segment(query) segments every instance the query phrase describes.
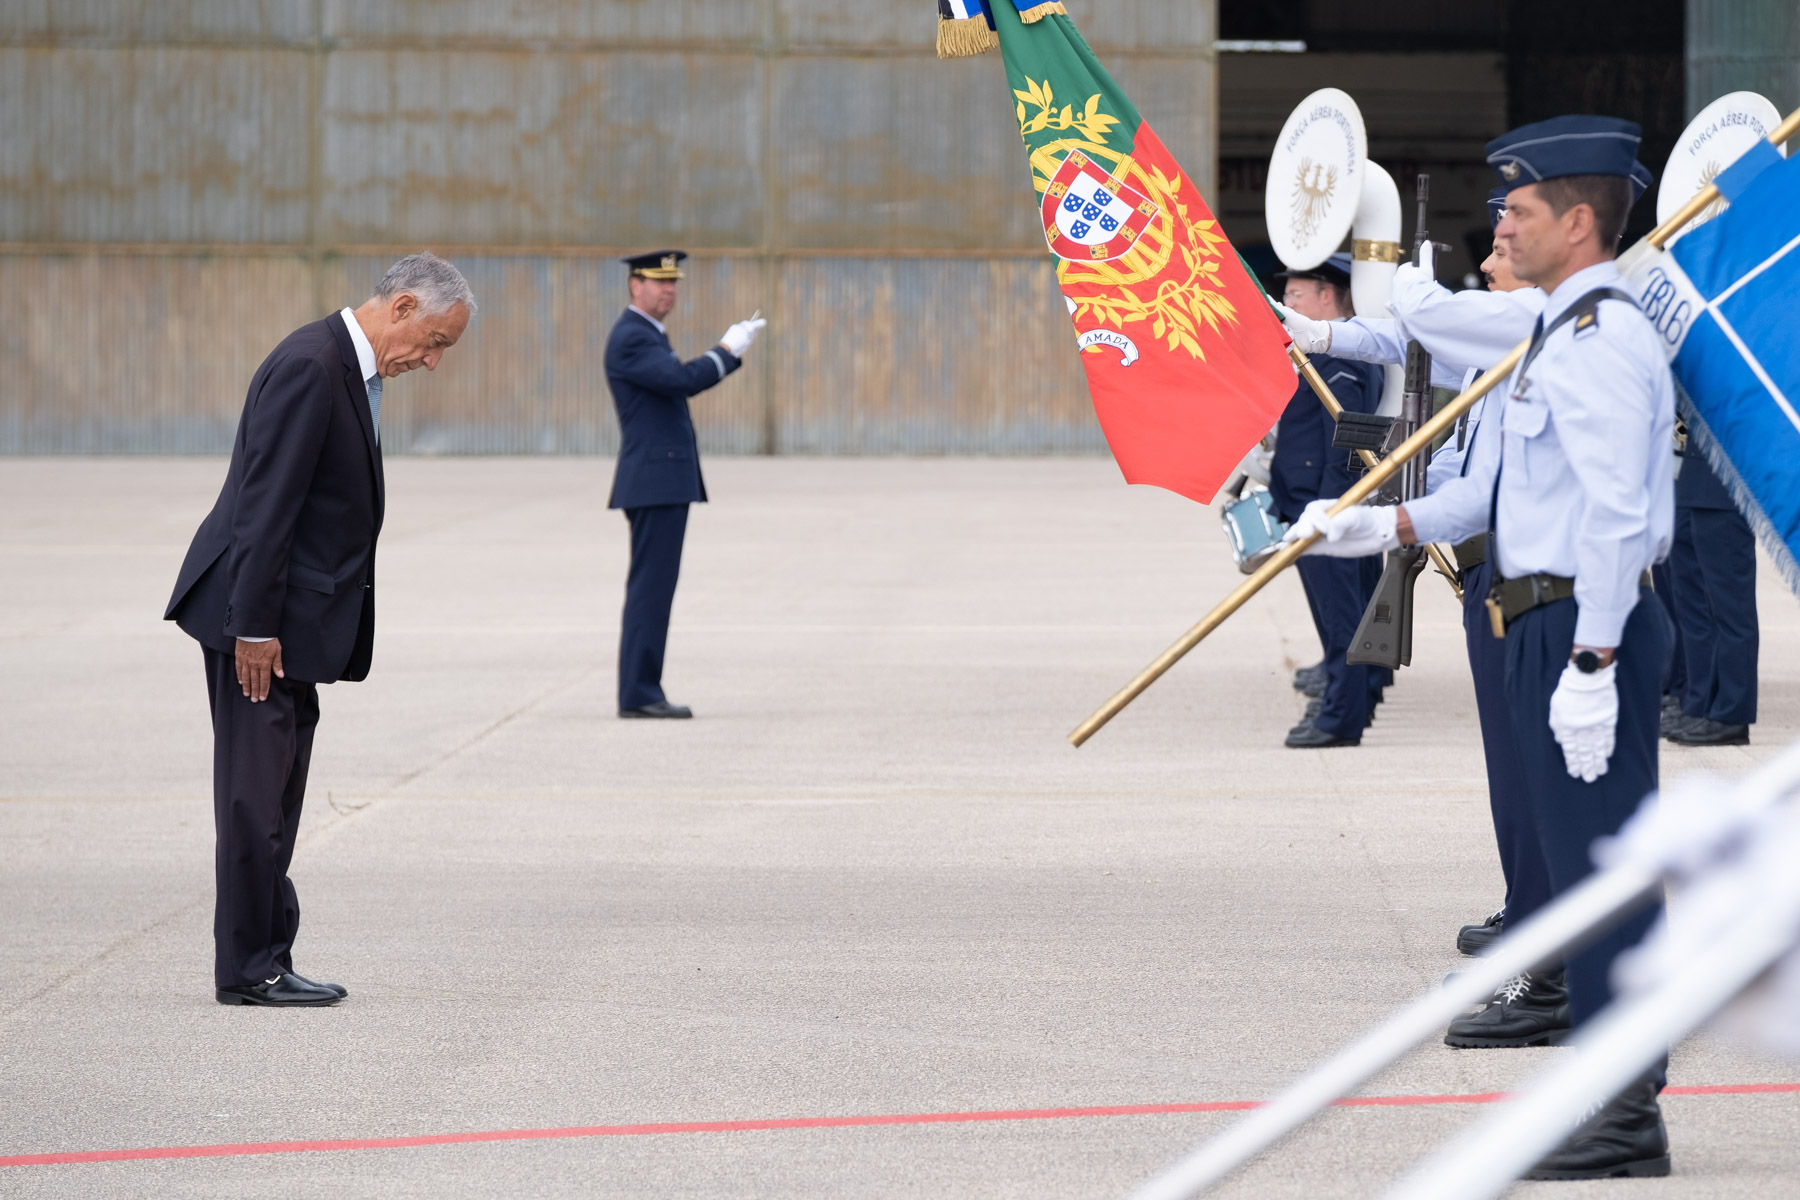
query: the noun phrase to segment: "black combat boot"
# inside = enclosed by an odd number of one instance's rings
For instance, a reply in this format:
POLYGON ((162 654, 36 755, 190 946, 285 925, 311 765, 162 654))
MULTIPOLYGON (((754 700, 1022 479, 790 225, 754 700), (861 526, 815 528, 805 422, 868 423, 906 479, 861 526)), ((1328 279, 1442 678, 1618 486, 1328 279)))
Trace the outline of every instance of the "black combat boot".
POLYGON ((1537 975, 1521 974, 1504 983, 1482 1010, 1453 1020, 1443 1041, 1449 1046, 1461 1048, 1500 1048, 1557 1045, 1566 1037, 1570 1027, 1570 1011, 1564 974, 1560 970, 1537 975))
POLYGON ((1498 940, 1504 931, 1505 913, 1504 908, 1489 916, 1486 920, 1479 924, 1466 925, 1460 928, 1456 942, 1457 950, 1465 956, 1477 956, 1498 940))
POLYGON ((1573 1180, 1630 1177, 1659 1177, 1670 1175, 1671 1163, 1666 1132, 1657 1099, 1658 1085, 1652 1080, 1640 1080, 1589 1120, 1566 1142, 1523 1177, 1532 1180, 1573 1180))

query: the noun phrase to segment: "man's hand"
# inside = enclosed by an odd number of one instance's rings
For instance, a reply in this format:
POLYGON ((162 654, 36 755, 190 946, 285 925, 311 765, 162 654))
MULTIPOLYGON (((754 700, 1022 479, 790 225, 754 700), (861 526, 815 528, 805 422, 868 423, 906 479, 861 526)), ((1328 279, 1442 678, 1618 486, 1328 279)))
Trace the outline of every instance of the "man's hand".
POLYGON ((1590 783, 1606 773, 1614 748, 1619 706, 1616 684, 1616 664, 1610 664, 1592 673, 1583 673, 1573 662, 1566 666, 1550 701, 1549 723, 1555 739, 1564 751, 1566 768, 1571 776, 1590 783))
POLYGON ((1315 535, 1319 538, 1304 553, 1338 557, 1364 557, 1396 548, 1399 544, 1396 528, 1397 511, 1393 506, 1373 507, 1359 504, 1333 516, 1328 511, 1336 500, 1320 499, 1308 504, 1300 517, 1288 530, 1283 540, 1288 543, 1315 535))
POLYGON ((1277 300, 1274 305, 1297 348, 1308 355, 1328 353, 1331 345, 1331 323, 1306 317, 1277 300))
POLYGON ((760 309, 750 318, 732 325, 721 338, 719 344, 736 357, 741 357, 768 322, 760 317, 760 309))
POLYGON ((253 703, 267 700, 272 680, 271 676, 285 678, 279 639, 273 638, 266 641, 247 641, 240 638, 236 642, 235 662, 237 679, 245 694, 253 703))

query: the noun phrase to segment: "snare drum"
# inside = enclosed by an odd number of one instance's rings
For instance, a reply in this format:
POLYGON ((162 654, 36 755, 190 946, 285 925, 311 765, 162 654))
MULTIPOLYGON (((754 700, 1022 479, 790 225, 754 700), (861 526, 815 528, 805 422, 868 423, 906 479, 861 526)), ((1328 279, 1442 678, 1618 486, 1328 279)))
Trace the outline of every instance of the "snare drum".
POLYGON ((1288 527, 1274 514, 1272 493, 1265 489, 1258 489, 1226 504, 1221 510, 1221 519, 1234 559, 1242 573, 1250 574, 1277 552, 1288 527))

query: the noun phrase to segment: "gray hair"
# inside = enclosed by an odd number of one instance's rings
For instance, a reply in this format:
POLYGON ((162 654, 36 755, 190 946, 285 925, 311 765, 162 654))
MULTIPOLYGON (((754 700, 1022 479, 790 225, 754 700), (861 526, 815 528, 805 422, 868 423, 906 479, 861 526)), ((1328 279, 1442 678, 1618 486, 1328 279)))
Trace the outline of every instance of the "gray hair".
POLYGON ((470 285, 456 267, 428 252, 420 252, 402 258, 389 267, 375 288, 372 298, 384 301, 404 292, 413 294, 419 301, 421 315, 438 315, 459 304, 466 305, 471 321, 478 310, 470 285))

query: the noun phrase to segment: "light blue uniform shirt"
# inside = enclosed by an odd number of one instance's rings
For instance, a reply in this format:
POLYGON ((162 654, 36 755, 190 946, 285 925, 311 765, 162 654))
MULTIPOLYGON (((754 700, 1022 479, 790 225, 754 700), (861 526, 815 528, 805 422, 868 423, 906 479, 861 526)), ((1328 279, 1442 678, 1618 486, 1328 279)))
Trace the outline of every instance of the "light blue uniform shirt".
MULTIPOLYGON (((1482 372, 1531 335, 1535 319, 1544 308, 1545 294, 1535 287, 1499 293, 1482 290, 1451 291, 1407 263, 1396 272, 1389 307, 1394 319, 1357 317, 1333 325, 1331 354, 1357 360, 1402 365, 1408 340, 1417 340, 1432 357, 1432 385, 1463 390, 1482 372)), ((1427 473, 1427 495, 1463 473, 1464 456, 1474 447, 1490 394, 1470 411, 1460 448, 1454 435, 1434 452, 1427 473)))
MULTIPOLYGON (((1599 306, 1597 324, 1578 333, 1573 321, 1552 332, 1529 369, 1490 393, 1503 437, 1482 437, 1461 478, 1446 480, 1434 494, 1405 505, 1418 541, 1459 540, 1488 529, 1491 502, 1495 504, 1498 570, 1509 579, 1542 572, 1574 579, 1579 612, 1573 641, 1600 649, 1619 646, 1625 621, 1638 601, 1640 575, 1668 554, 1673 528, 1673 478, 1668 453, 1675 421, 1673 380, 1654 330, 1634 304, 1608 299, 1599 306)), ((1546 298, 1542 319, 1547 326, 1589 290, 1622 283, 1614 262, 1607 261, 1574 273, 1546 298)))

